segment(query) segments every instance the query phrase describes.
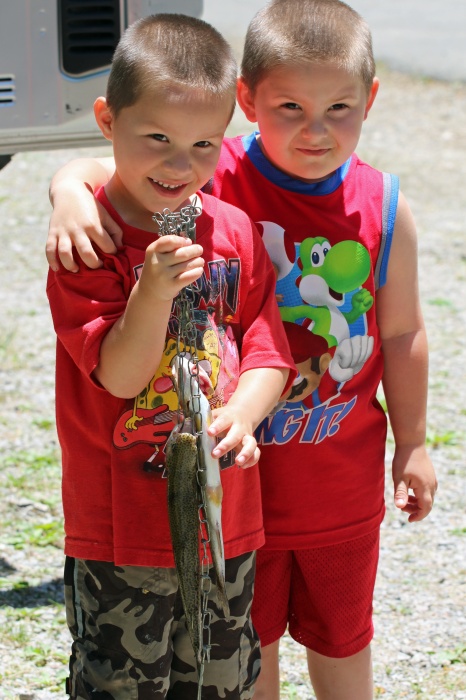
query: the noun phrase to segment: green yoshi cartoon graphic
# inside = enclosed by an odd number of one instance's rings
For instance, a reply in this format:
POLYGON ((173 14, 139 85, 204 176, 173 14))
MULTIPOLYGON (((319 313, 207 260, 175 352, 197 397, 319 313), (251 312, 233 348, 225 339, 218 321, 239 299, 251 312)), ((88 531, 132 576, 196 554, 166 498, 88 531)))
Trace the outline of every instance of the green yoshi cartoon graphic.
POLYGON ((305 400, 310 391, 319 387, 321 378, 326 370, 337 386, 348 381, 363 368, 373 351, 374 338, 367 334, 365 314, 373 306, 374 300, 372 294, 362 287, 371 273, 371 261, 369 251, 357 241, 345 240, 332 245, 326 236, 316 236, 307 238, 298 245, 286 238, 284 229, 278 224, 268 221, 259 221, 265 246, 275 269, 277 278, 277 298, 282 319, 286 324, 291 349, 299 370, 292 400, 305 400), (315 338, 321 338, 326 351, 317 358, 313 355, 305 356, 305 349, 316 346, 315 338), (292 330, 292 326, 301 328, 304 334, 292 330), (309 332, 309 344, 303 337, 309 332), (318 372, 313 366, 319 359, 318 372))
POLYGON ((373 297, 369 291, 360 287, 368 278, 371 266, 370 257, 366 248, 358 242, 348 240, 340 242, 332 246, 327 238, 319 236, 306 239, 300 244, 298 264, 302 271, 301 276, 296 280, 303 303, 295 306, 281 306, 280 311, 283 321, 294 322, 302 318, 312 321, 312 332, 324 338, 330 347, 336 346, 345 339, 350 337, 349 326, 370 309, 373 303, 373 297), (348 311, 341 311, 339 307, 343 305, 346 294, 354 291, 351 301, 352 308, 348 311))

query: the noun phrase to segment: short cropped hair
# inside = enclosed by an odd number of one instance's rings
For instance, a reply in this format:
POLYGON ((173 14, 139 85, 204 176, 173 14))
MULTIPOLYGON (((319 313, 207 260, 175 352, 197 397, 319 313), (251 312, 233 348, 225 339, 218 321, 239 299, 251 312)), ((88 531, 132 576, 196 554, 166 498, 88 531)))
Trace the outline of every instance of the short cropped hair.
POLYGON ((220 33, 209 24, 199 19, 185 15, 160 13, 137 20, 127 28, 121 37, 114 54, 107 86, 107 103, 115 116, 124 108, 134 105, 143 92, 157 90, 168 93, 173 89, 196 89, 208 99, 231 101, 231 113, 234 109, 238 68, 232 49, 220 33))
POLYGON ((373 55, 371 32, 367 23, 354 9, 339 0, 272 0, 257 13, 249 25, 246 37, 241 70, 242 77, 252 92, 262 80, 273 69, 284 66, 331 62, 362 79, 367 91, 371 88, 375 74, 375 63, 373 55))

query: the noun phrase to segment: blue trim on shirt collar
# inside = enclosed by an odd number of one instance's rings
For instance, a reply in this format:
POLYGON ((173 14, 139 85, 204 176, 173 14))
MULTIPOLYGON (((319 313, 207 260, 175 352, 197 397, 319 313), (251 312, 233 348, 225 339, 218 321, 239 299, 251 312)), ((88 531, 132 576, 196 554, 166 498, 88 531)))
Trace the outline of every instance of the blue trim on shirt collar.
POLYGON ((349 169, 351 161, 351 157, 327 179, 316 183, 307 183, 296 179, 284 173, 274 166, 266 157, 261 150, 256 138, 259 132, 255 132, 242 138, 242 142, 246 153, 253 164, 269 181, 283 189, 301 194, 314 195, 326 195, 335 191, 342 183, 349 169))

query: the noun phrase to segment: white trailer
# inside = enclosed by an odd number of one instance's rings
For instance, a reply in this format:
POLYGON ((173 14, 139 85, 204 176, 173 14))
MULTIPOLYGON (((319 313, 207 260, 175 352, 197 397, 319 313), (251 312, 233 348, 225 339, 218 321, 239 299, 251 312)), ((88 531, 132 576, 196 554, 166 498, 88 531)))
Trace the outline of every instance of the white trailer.
POLYGON ((0 0, 0 167, 6 164, 14 152, 85 146, 104 143, 103 138, 94 121, 92 106, 95 98, 105 92, 112 55, 121 34, 128 25, 140 17, 159 12, 176 12, 201 17, 203 10, 203 0, 0 0))

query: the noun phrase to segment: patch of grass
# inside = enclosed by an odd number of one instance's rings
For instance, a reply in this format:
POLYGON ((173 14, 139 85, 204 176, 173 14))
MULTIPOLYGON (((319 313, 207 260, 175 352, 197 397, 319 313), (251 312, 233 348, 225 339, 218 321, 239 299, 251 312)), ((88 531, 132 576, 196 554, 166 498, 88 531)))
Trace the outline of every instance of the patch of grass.
POLYGON ((23 522, 17 526, 16 532, 6 538, 7 544, 14 546, 14 548, 20 550, 26 547, 45 547, 51 545, 59 548, 63 548, 63 522, 61 518, 47 523, 33 524, 27 522, 23 522))
MULTIPOLYGON (((447 469, 447 475, 450 476, 465 476, 466 474, 465 468, 460 465, 456 466, 452 466, 447 469)), ((451 457, 456 459, 454 456, 451 457)))
POLYGON ((443 433, 438 433, 435 431, 427 431, 426 444, 433 449, 437 449, 442 446, 448 446, 457 445, 460 439, 460 435, 455 431, 447 431, 443 433))
POLYGON ((49 430, 55 427, 55 421, 52 419, 43 418, 45 419, 37 419, 33 421, 33 425, 37 426, 39 429, 44 430, 49 430))
POLYGON ((385 413, 386 415, 388 412, 388 410, 386 401, 384 397, 385 396, 378 395, 377 398, 381 406, 385 413))
POLYGON ((36 609, 32 609, 26 608, 22 609, 12 608, 5 608, 7 624, 2 632, 2 637, 4 642, 8 642, 16 647, 23 648, 29 642, 30 636, 30 631, 36 624, 40 618, 40 612, 36 609))
POLYGON ((32 610, 28 608, 4 608, 6 615, 6 628, 5 633, 2 637, 4 643, 8 645, 10 650, 15 650, 8 665, 0 675, 0 685, 2 689, 8 685, 12 694, 1 695, 2 700, 8 698, 18 698, 18 690, 22 687, 31 693, 36 690, 47 690, 62 695, 64 691, 64 681, 68 673, 67 665, 68 661, 67 647, 57 642, 58 631, 66 627, 64 606, 56 604, 54 608, 53 622, 50 626, 50 609, 39 608, 32 610), (47 629, 47 634, 44 638, 43 629, 47 629), (12 690, 12 686, 16 687, 16 692, 12 690))
POLYGON ((410 616, 414 613, 413 612, 411 608, 405 605, 400 605, 395 603, 391 603, 390 606, 392 610, 397 615, 406 616, 410 616))
POLYGON ((45 645, 40 645, 32 646, 30 645, 25 647, 24 652, 25 658, 33 661, 34 665, 39 667, 46 665, 48 661, 57 661, 61 663, 66 663, 68 659, 67 654, 58 651, 51 645, 43 646, 45 645))
POLYGON ((451 300, 444 298, 435 298, 428 300, 427 304, 434 306, 455 308, 454 305, 451 300))
POLYGON ((31 412, 35 407, 31 404, 24 403, 20 403, 15 406, 15 410, 20 413, 24 413, 31 412))
POLYGON ((420 698, 425 697, 425 691, 424 687, 420 685, 418 681, 413 681, 411 684, 411 689, 415 694, 415 698, 420 698))
POLYGON ((60 487, 61 472, 58 449, 44 454, 26 451, 15 453, 5 458, 0 473, 0 486, 4 486, 10 491, 20 492, 22 497, 34 501, 40 500, 52 509, 56 508, 61 498, 60 487))
POLYGON ((466 535, 466 527, 462 528, 457 528, 450 531, 450 534, 456 536, 462 536, 466 535))
POLYGON ((4 467, 12 466, 21 467, 25 467, 29 470, 36 471, 40 471, 45 467, 52 466, 56 466, 58 463, 57 453, 54 451, 50 453, 40 454, 35 452, 21 451, 5 458, 4 463, 4 467))
POLYGON ((16 334, 16 329, 6 330, 0 328, 0 355, 2 367, 5 369, 10 369, 17 366, 19 362, 19 358, 17 352, 14 347, 14 341, 16 334))
POLYGON ((445 650, 438 654, 437 653, 437 657, 441 662, 444 665, 466 664, 466 646, 461 646, 454 649, 449 650, 445 650))
POLYGON ((297 688, 295 684, 285 681, 281 683, 281 688, 280 697, 284 698, 287 700, 297 700, 298 696, 297 692, 297 688))
POLYGON ((65 680, 68 675, 68 669, 65 664, 61 669, 45 670, 37 676, 36 687, 37 690, 44 689, 51 691, 64 692, 65 680))
POLYGON ((13 589, 16 590, 23 590, 29 588, 29 582, 24 580, 20 580, 22 581, 18 581, 13 584, 13 589))

